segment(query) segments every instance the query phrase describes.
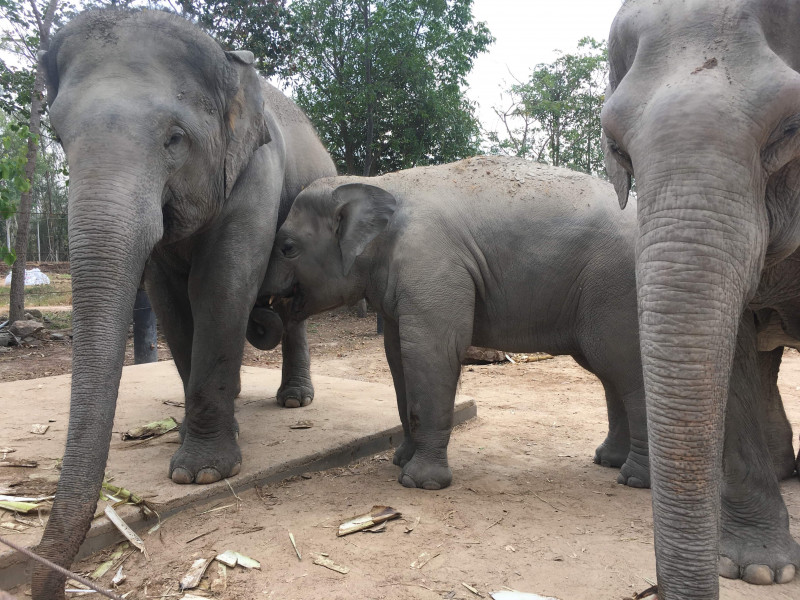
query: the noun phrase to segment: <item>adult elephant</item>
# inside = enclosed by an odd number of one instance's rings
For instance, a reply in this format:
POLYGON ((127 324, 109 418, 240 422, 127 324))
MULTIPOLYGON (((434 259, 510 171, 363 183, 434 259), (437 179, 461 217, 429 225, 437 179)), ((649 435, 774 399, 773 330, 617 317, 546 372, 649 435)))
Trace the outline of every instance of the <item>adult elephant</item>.
MULTIPOLYGON (((623 207, 634 175, 638 197, 639 232, 636 262, 641 344, 648 414, 657 567, 661 600, 719 598, 717 573, 757 583, 789 582, 800 564, 800 549, 788 531, 788 515, 770 461, 767 440, 777 421, 763 394, 749 392, 763 373, 777 368, 775 355, 758 353, 757 337, 772 322, 786 339, 800 339, 800 313, 793 307, 800 292, 798 249, 800 242, 800 79, 800 3, 796 0, 628 0, 613 22, 609 44, 610 82, 602 119, 607 145, 607 166, 623 207)), ((792 457, 784 442, 778 454, 792 457)))
MULTIPOLYGON (((232 403, 240 390, 239 373, 249 314, 263 278, 278 223, 284 218, 295 195, 312 180, 335 173, 334 166, 302 111, 257 75, 250 52, 225 52, 211 37, 181 18, 162 12, 101 10, 82 13, 55 36, 48 52, 39 58, 46 71, 51 120, 65 150, 70 169, 69 232, 73 294, 73 375, 68 439, 54 506, 39 549, 42 555, 68 567, 91 524, 106 463, 130 317, 138 284, 143 276, 185 387, 186 408, 181 445, 171 460, 170 477, 177 483, 209 483, 237 474, 241 461, 232 403)), ((278 396, 286 404, 306 404, 312 396, 304 325, 284 330, 284 379, 278 396)), ((63 578, 37 566, 32 580, 35 600, 63 598, 63 578)), ((270 337, 261 325, 252 329, 270 337)))

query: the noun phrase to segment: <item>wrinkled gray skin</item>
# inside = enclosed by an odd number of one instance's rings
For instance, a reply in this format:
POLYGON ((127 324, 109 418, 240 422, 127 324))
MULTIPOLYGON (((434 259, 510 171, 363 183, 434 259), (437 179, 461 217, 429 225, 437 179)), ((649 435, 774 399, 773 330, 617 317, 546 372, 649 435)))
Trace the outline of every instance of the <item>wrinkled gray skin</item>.
MULTIPOLYGON (((170 477, 177 483, 209 483, 238 473, 241 462, 232 404, 240 389, 239 373, 249 313, 255 302, 277 226, 297 191, 318 177, 335 173, 332 163, 300 110, 256 74, 250 52, 225 53, 210 37, 181 18, 159 12, 94 11, 82 14, 55 35, 50 50, 41 59, 47 74, 51 121, 62 142, 70 167, 69 230, 73 295, 74 348, 70 418, 67 444, 55 501, 39 552, 59 564, 69 566, 90 525, 105 467, 130 315, 142 274, 185 387, 186 406, 181 445, 171 460, 170 477)), ((312 392, 303 323, 291 323, 284 332, 284 380, 279 394, 286 404, 309 402, 312 392)), ((64 598, 63 578, 37 566, 33 578, 34 600, 64 598)), ((251 321, 252 340, 273 343, 275 335, 251 321)))
MULTIPOLYGON (((770 395, 749 394, 748 387, 758 385, 761 373, 778 369, 779 351, 758 355, 759 345, 763 351, 800 339, 798 250, 800 240, 800 4, 797 0, 628 0, 613 23, 609 44, 610 88, 601 118, 607 141, 607 168, 624 206, 632 174, 637 181, 639 230, 636 258, 640 332, 648 417, 658 580, 661 600, 719 598, 717 573, 757 583, 789 582, 800 564, 800 548, 789 534, 787 513, 774 473, 769 467, 769 438, 791 439, 770 395), (773 342, 756 342, 756 332, 772 331, 773 342)), ((777 454, 791 459, 791 447, 780 441, 777 454)))
POLYGON ((375 178, 338 177, 320 180, 300 194, 277 237, 262 295, 291 296, 293 321, 365 297, 385 318, 385 350, 394 381, 405 439, 395 454, 395 463, 403 467, 399 480, 405 486, 440 490, 452 481, 446 455, 461 360, 470 345, 497 347, 516 352, 539 351, 570 356, 602 380, 608 405, 609 435, 596 452, 595 462, 622 468, 618 481, 640 488, 649 485, 646 423, 637 331, 633 247, 636 226, 634 209, 618 215, 613 188, 598 179, 517 159, 476 158, 449 165, 413 169, 375 178))

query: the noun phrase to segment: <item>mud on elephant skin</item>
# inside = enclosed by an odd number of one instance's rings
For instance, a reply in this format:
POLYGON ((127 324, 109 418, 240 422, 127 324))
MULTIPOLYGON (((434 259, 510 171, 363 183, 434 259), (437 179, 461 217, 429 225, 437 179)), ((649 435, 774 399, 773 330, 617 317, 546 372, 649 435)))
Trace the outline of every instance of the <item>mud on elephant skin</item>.
MULTIPOLYGON (((298 191, 316 178, 335 174, 334 166, 302 111, 256 73, 250 51, 225 52, 212 38, 182 18, 160 11, 95 10, 82 13, 58 32, 40 60, 46 75, 51 120, 65 151, 70 168, 69 231, 73 293, 73 372, 68 439, 54 506, 39 549, 43 555, 67 567, 78 550, 94 513, 106 462, 130 316, 138 284, 143 278, 184 384, 186 404, 182 444, 171 460, 170 475, 177 483, 208 483, 238 473, 241 462, 232 404, 240 389, 239 373, 249 314, 255 303, 277 227, 298 191)), ((311 391, 304 323, 284 330, 284 392, 307 397, 311 391)), ((63 578, 37 568, 32 579, 35 600, 64 598, 63 578)))
POLYGON ((609 418, 609 436, 597 451, 597 462, 622 467, 619 480, 637 488, 649 485, 646 429, 638 341, 632 243, 636 227, 633 210, 617 215, 612 187, 596 178, 515 159, 477 158, 443 166, 413 169, 375 178, 342 177, 320 180, 301 193, 278 234, 262 293, 289 296, 294 320, 364 298, 385 318, 385 350, 393 378, 405 437, 394 458, 403 469, 399 479, 405 486, 438 489, 451 484, 447 450, 461 360, 469 345, 570 355, 600 378, 605 389, 609 418))
POLYGON ((800 245, 800 101, 800 2, 789 0, 708 0, 695 2, 627 1, 616 16, 609 38, 609 87, 602 113, 607 169, 624 207, 634 176, 637 188, 639 230, 636 257, 640 331, 651 453, 655 539, 659 592, 662 600, 715 600, 719 596, 717 572, 756 583, 789 581, 800 564, 800 549, 789 533, 786 512, 771 463, 786 474, 791 446, 784 441, 771 449, 764 434, 777 425, 788 442, 779 417, 769 405, 771 394, 741 393, 761 378, 760 370, 777 369, 769 356, 758 357, 758 316, 767 310, 776 312, 780 331, 797 340, 797 256, 800 245))

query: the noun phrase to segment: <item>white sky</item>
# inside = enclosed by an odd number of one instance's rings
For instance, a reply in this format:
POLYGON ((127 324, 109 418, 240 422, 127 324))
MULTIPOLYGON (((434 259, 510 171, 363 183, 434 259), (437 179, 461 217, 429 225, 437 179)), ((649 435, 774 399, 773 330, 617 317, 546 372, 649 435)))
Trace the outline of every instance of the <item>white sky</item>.
POLYGON ((622 4, 622 0, 474 0, 473 14, 476 21, 484 21, 496 40, 486 53, 479 55, 468 78, 467 96, 478 103, 478 117, 486 131, 497 130, 501 125, 491 107, 501 105, 500 92, 514 81, 509 71, 518 79, 525 80, 535 64, 552 62, 556 57, 555 49, 568 53, 574 51, 580 39, 587 36, 600 40, 607 39, 613 18, 622 4))

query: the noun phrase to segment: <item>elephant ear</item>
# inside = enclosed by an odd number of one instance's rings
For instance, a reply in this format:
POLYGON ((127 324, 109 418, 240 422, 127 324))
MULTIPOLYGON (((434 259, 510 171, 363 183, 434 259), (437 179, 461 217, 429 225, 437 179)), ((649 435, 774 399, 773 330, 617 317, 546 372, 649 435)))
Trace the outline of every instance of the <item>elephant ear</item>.
POLYGON ((233 92, 229 94, 225 117, 228 139, 224 170, 225 180, 225 198, 229 197, 239 176, 246 167, 256 149, 270 141, 271 137, 264 114, 264 103, 259 76, 253 67, 254 55, 248 51, 233 51, 225 53, 230 66, 233 71, 233 83, 227 87, 233 92))
POLYGON ((55 57, 56 50, 40 50, 37 54, 37 59, 40 67, 45 76, 45 81, 47 93, 47 104, 51 106, 58 92, 59 83, 59 79, 55 57))
POLYGON ((616 150, 612 148, 604 132, 601 137, 604 154, 604 160, 607 173, 617 193, 619 204, 621 209, 625 208, 627 204, 632 182, 631 175, 618 161, 614 156, 616 150))
POLYGON ((379 187, 358 183, 341 185, 333 191, 333 198, 337 205, 334 217, 336 225, 336 233, 342 257, 343 275, 348 275, 356 259, 373 239, 385 230, 396 209, 397 204, 395 199, 391 194, 379 187))

